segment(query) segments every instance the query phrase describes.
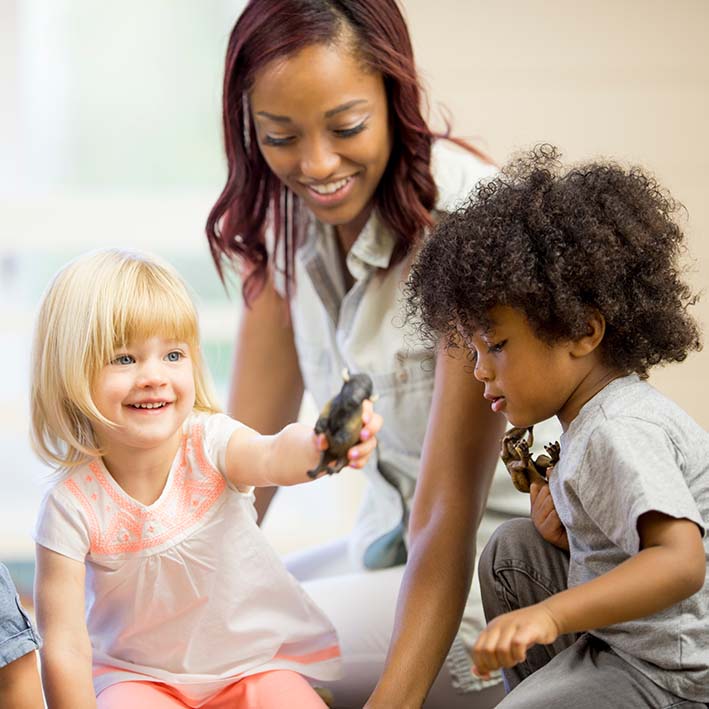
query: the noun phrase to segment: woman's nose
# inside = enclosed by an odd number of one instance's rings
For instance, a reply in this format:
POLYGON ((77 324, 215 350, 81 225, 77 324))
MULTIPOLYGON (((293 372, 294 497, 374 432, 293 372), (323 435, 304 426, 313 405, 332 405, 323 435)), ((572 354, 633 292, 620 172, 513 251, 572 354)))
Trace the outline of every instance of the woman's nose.
POLYGON ((320 138, 304 141, 303 152, 301 156, 301 174, 311 180, 320 182, 336 175, 340 160, 339 155, 333 150, 329 140, 320 138))

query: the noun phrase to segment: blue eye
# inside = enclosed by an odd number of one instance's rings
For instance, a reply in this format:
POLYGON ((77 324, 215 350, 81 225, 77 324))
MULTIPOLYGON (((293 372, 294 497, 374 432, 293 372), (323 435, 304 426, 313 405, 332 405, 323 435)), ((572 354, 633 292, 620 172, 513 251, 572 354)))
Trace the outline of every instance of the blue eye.
POLYGON ((358 134, 362 132, 367 126, 366 122, 363 122, 353 127, 345 129, 338 129, 333 132, 339 137, 350 137, 358 134))
POLYGON ((127 365, 131 364, 135 362, 133 356, 126 354, 122 354, 113 359, 111 363, 119 365, 127 365))
POLYGON ((166 359, 170 362, 176 362, 180 361, 183 357, 182 353, 178 351, 171 351, 166 355, 166 359))

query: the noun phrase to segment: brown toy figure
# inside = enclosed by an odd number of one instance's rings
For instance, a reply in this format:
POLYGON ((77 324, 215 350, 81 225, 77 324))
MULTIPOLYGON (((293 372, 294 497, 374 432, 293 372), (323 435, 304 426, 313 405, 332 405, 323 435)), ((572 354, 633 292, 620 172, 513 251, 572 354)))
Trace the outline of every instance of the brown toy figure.
POLYGON ((548 455, 541 454, 534 460, 530 450, 533 443, 532 427, 527 428, 515 427, 507 431, 501 442, 501 458, 512 478, 514 486, 522 492, 529 493, 531 484, 535 482, 547 483, 546 471, 559 460, 560 447, 558 442, 551 443, 545 446, 548 455))
POLYGON ((362 402, 366 399, 372 398, 373 383, 369 375, 361 373, 351 376, 345 371, 343 374, 344 382, 340 392, 324 406, 314 428, 317 434, 325 433, 328 443, 328 448, 322 452, 321 458, 316 468, 307 472, 309 477, 316 478, 320 472, 337 473, 348 464, 347 451, 359 441, 362 427, 362 402), (328 465, 335 460, 335 466, 328 465))

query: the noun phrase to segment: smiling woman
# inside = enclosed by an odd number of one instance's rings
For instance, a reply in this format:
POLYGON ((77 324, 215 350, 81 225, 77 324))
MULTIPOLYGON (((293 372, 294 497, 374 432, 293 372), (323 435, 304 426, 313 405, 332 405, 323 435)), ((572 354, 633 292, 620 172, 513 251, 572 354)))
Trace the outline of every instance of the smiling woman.
POLYGON ((380 72, 363 71, 361 61, 347 49, 347 44, 338 43, 333 45, 312 45, 304 48, 287 62, 274 62, 257 73, 250 99, 261 153, 274 175, 297 196, 318 219, 335 226, 343 252, 347 253, 366 222, 373 206, 373 198, 387 164, 391 148, 391 140, 384 83, 380 72))
MULTIPOLYGON (((295 419, 306 387, 320 410, 340 387, 342 369, 370 374, 378 398, 376 407, 385 420, 376 454, 365 469, 369 484, 354 528, 347 537, 288 557, 286 564, 336 627, 343 653, 344 678, 327 684, 337 706, 421 706, 455 708, 493 706, 502 694, 499 681, 474 678, 467 649, 483 619, 477 584, 472 585, 475 538, 492 476, 502 422, 489 409, 465 359, 442 355, 432 364, 431 350, 402 328, 402 284, 425 232, 495 168, 485 156, 465 143, 455 150, 426 125, 409 32, 395 0, 251 0, 233 29, 227 50, 222 113, 229 177, 208 218, 207 234, 217 269, 222 277, 234 266, 240 271, 246 305, 238 331, 229 408, 234 417, 267 434, 295 419), (393 627, 400 587, 398 627, 393 627)), ((273 496, 260 491, 255 504, 262 516, 273 496)))

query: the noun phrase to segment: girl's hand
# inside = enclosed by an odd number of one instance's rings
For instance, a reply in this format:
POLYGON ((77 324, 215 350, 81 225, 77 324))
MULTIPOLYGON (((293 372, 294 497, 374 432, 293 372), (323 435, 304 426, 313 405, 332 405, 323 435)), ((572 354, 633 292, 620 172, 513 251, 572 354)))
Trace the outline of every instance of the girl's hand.
MULTIPOLYGON (((381 429, 383 422, 382 416, 374 412, 372 400, 367 399, 362 402, 362 419, 363 425, 361 429, 359 443, 351 447, 347 452, 348 466, 355 468, 363 468, 377 445, 376 433, 381 429)), ((316 449, 320 452, 328 449, 328 441, 326 435, 312 433, 316 449)), ((335 461, 329 464, 334 467, 335 461)))
POLYGON ((363 408, 362 418, 363 424, 360 435, 360 442, 348 450, 348 466, 355 468, 363 468, 377 445, 377 440, 376 435, 382 427, 383 421, 382 416, 373 410, 373 402, 367 398, 362 404, 363 408))
MULTIPOLYGON (((531 510, 530 515, 534 525, 542 538, 557 547, 567 551, 569 550, 568 536, 564 527, 557 514, 548 484, 538 483, 532 483, 530 488, 531 504, 531 510)), ((547 470, 547 476, 551 476, 553 468, 547 470)))
POLYGON ((473 649, 473 673, 487 680, 491 671, 504 667, 511 667, 525 660, 527 651, 533 644, 551 644, 560 634, 557 622, 551 612, 541 603, 501 615, 491 621, 479 636, 473 649))

